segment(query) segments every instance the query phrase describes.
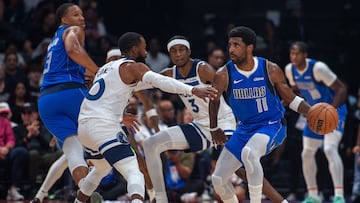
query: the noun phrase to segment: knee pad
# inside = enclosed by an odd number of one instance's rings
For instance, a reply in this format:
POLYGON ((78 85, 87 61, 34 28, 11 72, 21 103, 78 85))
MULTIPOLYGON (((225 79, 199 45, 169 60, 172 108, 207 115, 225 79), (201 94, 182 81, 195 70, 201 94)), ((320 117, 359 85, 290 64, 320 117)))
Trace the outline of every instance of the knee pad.
POLYGON ((81 144, 79 141, 77 136, 71 136, 67 138, 66 139, 63 145, 63 151, 67 159, 69 169, 72 175, 74 169, 82 166, 85 167, 87 167, 88 166, 84 159, 83 149, 81 144))
POLYGON ((94 168, 94 169, 90 171, 90 173, 85 177, 87 178, 82 179, 79 184, 79 187, 82 193, 88 196, 92 196, 90 195, 95 191, 103 177, 104 177, 110 172, 111 168, 108 170, 101 171, 94 168))
POLYGON ((211 176, 213 185, 215 190, 216 190, 216 194, 217 192, 220 196, 225 195, 226 192, 223 186, 223 179, 221 177, 214 174, 211 176))
POLYGON ((242 151, 241 154, 241 158, 244 163, 246 171, 248 174, 252 174, 254 172, 254 168, 252 163, 251 160, 250 154, 251 152, 251 148, 250 148, 246 146, 245 146, 242 151))
POLYGON ((325 145, 324 148, 324 152, 326 156, 327 158, 328 156, 328 159, 333 157, 337 155, 338 153, 338 147, 334 145, 325 145))

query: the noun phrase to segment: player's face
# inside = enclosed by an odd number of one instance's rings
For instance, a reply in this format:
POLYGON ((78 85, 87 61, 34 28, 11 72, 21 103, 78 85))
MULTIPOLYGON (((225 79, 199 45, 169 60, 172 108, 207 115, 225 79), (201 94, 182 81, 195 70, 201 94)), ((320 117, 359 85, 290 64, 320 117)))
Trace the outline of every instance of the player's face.
POLYGON ((191 52, 186 46, 182 45, 175 45, 170 48, 169 52, 171 60, 174 64, 180 67, 182 67, 189 61, 191 52))
POLYGON ((307 53, 301 52, 299 48, 297 46, 293 46, 290 51, 290 60, 293 66, 298 67, 303 67, 305 65, 306 61, 307 53))
POLYGON ((246 62, 246 58, 248 50, 250 45, 246 45, 243 41, 241 37, 234 37, 230 38, 228 43, 229 51, 229 56, 231 60, 232 60, 234 64, 242 64, 246 62))
POLYGON ((83 15, 83 13, 79 6, 75 5, 74 6, 70 6, 67 10, 66 13, 62 19, 62 23, 66 25, 73 26, 79 26, 85 28, 85 21, 83 15))
POLYGON ((137 47, 137 56, 135 60, 135 61, 140 62, 141 62, 145 63, 145 59, 147 54, 146 47, 146 42, 144 38, 142 36, 140 39, 140 43, 137 47))

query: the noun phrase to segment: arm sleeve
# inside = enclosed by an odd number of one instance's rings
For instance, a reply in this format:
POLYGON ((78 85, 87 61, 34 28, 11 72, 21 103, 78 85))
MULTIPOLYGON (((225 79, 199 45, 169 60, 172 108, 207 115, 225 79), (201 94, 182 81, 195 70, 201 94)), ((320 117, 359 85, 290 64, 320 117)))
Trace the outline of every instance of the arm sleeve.
POLYGON ((314 71, 314 79, 317 81, 322 82, 327 86, 331 86, 333 83, 337 78, 336 74, 332 72, 328 66, 324 63, 320 61, 319 61, 315 63, 313 71, 314 71))
POLYGON ((172 78, 158 74, 152 71, 147 71, 143 76, 142 81, 152 86, 159 88, 164 91, 171 93, 177 94, 192 95, 192 92, 193 86, 188 85, 178 81, 172 78))

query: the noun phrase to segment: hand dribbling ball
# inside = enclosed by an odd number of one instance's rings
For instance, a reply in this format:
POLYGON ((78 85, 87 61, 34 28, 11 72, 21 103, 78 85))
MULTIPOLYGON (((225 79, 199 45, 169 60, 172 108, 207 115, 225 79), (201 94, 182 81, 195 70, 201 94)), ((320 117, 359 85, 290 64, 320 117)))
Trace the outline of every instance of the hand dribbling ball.
POLYGON ((324 102, 320 102, 312 106, 311 107, 308 112, 306 118, 307 116, 307 122, 310 129, 314 132, 321 135, 324 135, 329 133, 336 129, 338 124, 338 114, 336 109, 330 104, 324 102))

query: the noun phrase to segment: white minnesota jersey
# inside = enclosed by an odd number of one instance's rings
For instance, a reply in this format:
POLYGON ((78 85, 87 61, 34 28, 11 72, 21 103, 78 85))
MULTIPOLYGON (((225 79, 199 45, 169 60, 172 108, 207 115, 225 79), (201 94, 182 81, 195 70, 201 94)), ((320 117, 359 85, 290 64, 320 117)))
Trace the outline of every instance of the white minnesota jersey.
POLYGON ((132 96, 137 84, 128 85, 123 82, 120 77, 119 71, 120 65, 126 62, 135 62, 135 61, 123 58, 118 60, 107 63, 99 69, 94 79, 94 83, 82 103, 78 121, 85 119, 90 118, 104 119, 118 123, 120 122, 124 111, 129 102, 129 98, 132 96))
MULTIPOLYGON (((179 95, 187 109, 191 112, 193 116, 195 121, 200 125, 209 126, 209 115, 208 110, 209 102, 208 98, 206 101, 194 95, 188 96, 190 95, 185 95, 179 94, 179 95)), ((192 86, 197 87, 207 87, 212 85, 203 83, 200 78, 198 73, 198 69, 200 64, 204 63, 204 61, 200 61, 195 59, 190 72, 186 77, 182 77, 177 69, 178 69, 175 64, 172 68, 173 72, 173 77, 179 81, 192 86)), ((220 120, 230 116, 233 117, 232 111, 230 107, 226 103, 223 97, 221 95, 218 116, 218 120, 220 120)))

